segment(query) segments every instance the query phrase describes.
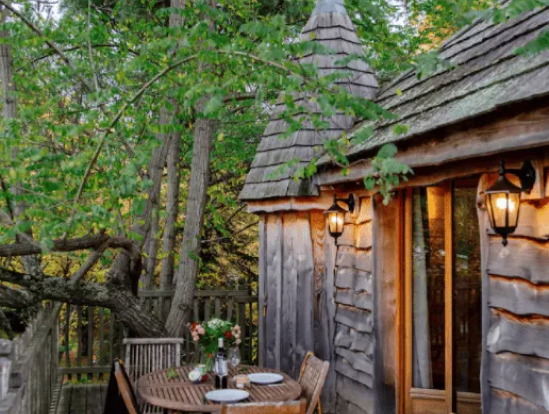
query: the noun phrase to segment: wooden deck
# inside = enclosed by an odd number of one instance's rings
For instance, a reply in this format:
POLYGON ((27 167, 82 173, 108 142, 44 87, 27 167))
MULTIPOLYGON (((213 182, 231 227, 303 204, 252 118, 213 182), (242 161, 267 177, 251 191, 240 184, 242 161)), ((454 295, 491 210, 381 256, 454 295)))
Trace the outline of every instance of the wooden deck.
POLYGON ((63 386, 56 414, 102 414, 103 412, 107 388, 107 384, 100 385, 85 385, 63 386))

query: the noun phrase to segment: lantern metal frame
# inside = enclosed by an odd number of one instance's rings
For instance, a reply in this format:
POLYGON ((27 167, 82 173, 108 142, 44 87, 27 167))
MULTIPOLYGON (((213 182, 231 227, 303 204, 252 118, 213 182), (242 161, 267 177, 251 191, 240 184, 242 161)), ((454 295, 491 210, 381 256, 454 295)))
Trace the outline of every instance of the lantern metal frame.
MULTIPOLYGON (((335 213, 341 213, 345 214, 348 212, 353 213, 355 209, 356 203, 354 195, 350 194, 348 198, 342 199, 337 198, 337 194, 334 194, 333 205, 329 209, 324 212, 326 218, 328 218, 330 214, 335 213), (348 205, 348 211, 343 208, 338 204, 340 202, 348 205)), ((328 225, 328 229, 331 236, 335 239, 335 243, 337 244, 337 240, 344 232, 333 232, 329 230, 329 223, 328 225)))
POLYGON ((508 246, 508 236, 514 233, 517 227, 520 216, 520 194, 523 192, 529 192, 532 190, 536 180, 536 172, 531 162, 527 160, 520 169, 506 169, 503 161, 501 161, 499 176, 495 183, 483 192, 487 197, 487 207, 490 223, 494 231, 502 237, 504 246, 508 246), (502 195, 506 196, 505 226, 497 226, 494 208, 494 203, 497 201, 493 198, 502 195), (516 217, 516 222, 510 223, 510 194, 519 194, 516 217), (506 174, 515 175, 520 180, 520 187, 515 185, 507 179, 506 174))

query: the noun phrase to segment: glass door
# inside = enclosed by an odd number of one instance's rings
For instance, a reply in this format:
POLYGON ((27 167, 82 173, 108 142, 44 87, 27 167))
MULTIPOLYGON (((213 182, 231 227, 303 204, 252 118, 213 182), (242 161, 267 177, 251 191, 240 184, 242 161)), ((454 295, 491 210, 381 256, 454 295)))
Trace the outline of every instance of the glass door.
POLYGON ((482 347, 480 236, 478 222, 476 202, 478 179, 458 181, 424 188, 408 189, 405 200, 404 265, 404 409, 407 414, 481 414, 480 393, 480 367, 482 347))

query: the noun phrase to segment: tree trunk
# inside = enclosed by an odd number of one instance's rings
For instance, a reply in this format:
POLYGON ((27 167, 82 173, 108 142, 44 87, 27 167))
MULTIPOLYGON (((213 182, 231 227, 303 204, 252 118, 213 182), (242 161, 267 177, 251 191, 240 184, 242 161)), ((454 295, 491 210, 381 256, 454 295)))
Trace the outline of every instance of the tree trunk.
MULTIPOLYGON (((199 260, 201 245, 200 234, 202 230, 207 197, 207 191, 210 178, 210 156, 215 123, 212 119, 199 118, 196 122, 194 132, 194 140, 190 182, 185 217, 185 225, 181 250, 181 257, 177 274, 176 289, 169 315, 166 323, 166 327, 170 335, 179 337, 185 333, 185 324, 190 320, 195 291, 196 280, 199 267, 199 260)), ((197 106, 197 114, 203 113, 206 100, 204 98, 197 106)))
POLYGON ((176 237, 176 226, 179 209, 178 209, 180 193, 180 174, 179 165, 181 145, 181 134, 175 133, 172 139, 169 151, 167 163, 168 175, 168 184, 166 210, 167 215, 163 241, 163 251, 166 256, 163 260, 161 274, 161 289, 170 289, 173 283, 174 267, 174 253, 176 237))
MULTIPOLYGON (((154 211, 152 217, 152 221, 146 243, 147 260, 146 258, 145 272, 141 278, 142 283, 147 289, 151 289, 154 285, 154 277, 157 261, 157 256, 159 244, 156 235, 159 229, 159 208, 158 198, 154 201, 154 211)), ((162 108, 160 116, 160 124, 165 126, 170 124, 169 123, 177 114, 178 109, 174 101, 172 105, 175 109, 170 113, 165 106, 162 108)), ((180 27, 184 22, 183 17, 179 14, 173 12, 170 16, 169 23, 170 28, 180 27)), ((171 0, 170 6, 175 9, 183 9, 185 5, 186 0, 171 0)), ((169 134, 165 132, 159 135, 164 135, 163 139, 169 135, 169 140, 180 140, 180 134, 169 134)), ((172 146, 171 142, 166 155, 172 153, 172 146)), ((164 168, 165 162, 162 165, 162 173, 164 168)), ((176 204, 179 196, 177 192, 176 204)), ((179 186, 179 179, 176 185, 179 186)), ((173 244, 170 251, 170 253, 173 249, 173 244)), ((168 215, 171 213, 168 210, 168 215)))
MULTIPOLYGON (((0 58, 0 74, 3 90, 3 114, 5 119, 17 119, 17 105, 16 88, 13 78, 13 61, 11 47, 6 41, 10 36, 9 32, 5 30, 0 30, 0 58)), ((25 211, 25 206, 18 198, 22 195, 19 182, 10 189, 14 197, 13 204, 14 219, 17 224, 24 217, 25 211)), ((27 256, 22 259, 26 272, 32 275, 38 275, 41 273, 40 256, 27 256)), ((0 7, 0 23, 5 25, 9 11, 4 8, 0 7)), ((18 148, 14 147, 12 150, 12 159, 17 162, 18 148)), ((27 234, 32 239, 32 233, 30 230, 27 234)), ((18 235, 18 241, 23 241, 22 237, 18 235)))

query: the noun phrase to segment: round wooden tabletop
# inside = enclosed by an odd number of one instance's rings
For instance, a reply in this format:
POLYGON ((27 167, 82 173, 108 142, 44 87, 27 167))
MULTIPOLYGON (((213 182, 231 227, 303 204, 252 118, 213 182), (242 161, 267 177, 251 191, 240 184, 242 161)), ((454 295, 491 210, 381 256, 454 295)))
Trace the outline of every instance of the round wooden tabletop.
MULTIPOLYGON (((214 382, 214 375, 210 373, 206 382, 196 385, 189 381, 188 374, 195 366, 187 365, 175 369, 179 378, 168 378, 168 370, 155 371, 138 379, 136 386, 137 392, 144 402, 169 410, 185 412, 202 412, 215 413, 221 411, 221 406, 205 399, 205 394, 215 389, 214 382)), ((248 366, 240 366, 238 372, 242 374, 268 372, 281 374, 284 378, 284 383, 270 386, 262 386, 252 385, 246 391, 250 392, 249 402, 262 402, 291 401, 299 398, 302 390, 300 384, 284 373, 270 369, 248 366)), ((234 372, 231 368, 229 378, 229 388, 235 388, 232 382, 234 372)))

